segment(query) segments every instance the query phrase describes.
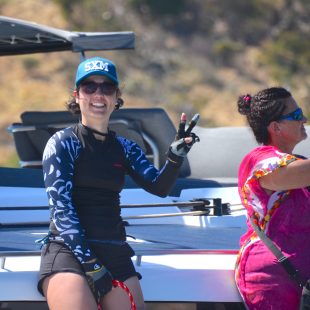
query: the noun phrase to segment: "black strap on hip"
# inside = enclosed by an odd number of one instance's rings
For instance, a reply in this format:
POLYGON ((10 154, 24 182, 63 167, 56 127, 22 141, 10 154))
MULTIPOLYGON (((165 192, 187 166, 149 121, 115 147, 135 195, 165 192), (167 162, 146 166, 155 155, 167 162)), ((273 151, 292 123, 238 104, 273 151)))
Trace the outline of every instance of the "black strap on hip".
POLYGON ((278 261, 283 266, 286 271, 290 276, 290 277, 296 281, 299 287, 303 287, 305 283, 302 279, 298 271, 281 251, 272 241, 265 233, 255 222, 253 217, 251 217, 250 219, 251 225, 252 223, 253 228, 257 235, 272 253, 274 254, 278 261))

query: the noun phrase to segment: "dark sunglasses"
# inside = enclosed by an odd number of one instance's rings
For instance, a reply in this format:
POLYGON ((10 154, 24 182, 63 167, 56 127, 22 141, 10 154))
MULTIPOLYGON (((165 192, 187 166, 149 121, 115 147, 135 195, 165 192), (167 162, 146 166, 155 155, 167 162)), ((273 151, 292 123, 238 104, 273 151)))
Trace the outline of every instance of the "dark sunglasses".
POLYGON ((82 83, 81 83, 79 87, 84 93, 90 95, 90 94, 94 94, 97 90, 99 88, 101 93, 105 95, 111 95, 115 93, 118 87, 114 84, 109 82, 97 83, 93 81, 86 81, 82 83))
POLYGON ((278 119, 281 120, 285 120, 300 121, 304 119, 304 115, 302 110, 301 108, 297 108, 297 109, 290 113, 283 115, 278 119))

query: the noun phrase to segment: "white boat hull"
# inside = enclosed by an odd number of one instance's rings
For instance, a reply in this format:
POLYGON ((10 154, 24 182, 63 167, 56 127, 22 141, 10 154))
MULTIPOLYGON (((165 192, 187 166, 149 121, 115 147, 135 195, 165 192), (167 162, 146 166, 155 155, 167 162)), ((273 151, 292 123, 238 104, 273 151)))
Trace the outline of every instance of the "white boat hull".
MULTIPOLYGON (((185 250, 183 254, 150 255, 132 258, 138 272, 142 274, 141 284, 146 302, 231 302, 235 303, 242 301, 234 282, 234 266, 236 258, 236 253, 219 254, 208 251, 189 251, 189 254, 184 254, 185 250)), ((45 300, 37 290, 38 273, 40 261, 39 255, 36 257, 7 257, 3 269, 0 270, 1 283, 6 285, 1 285, 0 296, 0 301, 14 302, 19 301, 31 301, 36 302, 45 300)))

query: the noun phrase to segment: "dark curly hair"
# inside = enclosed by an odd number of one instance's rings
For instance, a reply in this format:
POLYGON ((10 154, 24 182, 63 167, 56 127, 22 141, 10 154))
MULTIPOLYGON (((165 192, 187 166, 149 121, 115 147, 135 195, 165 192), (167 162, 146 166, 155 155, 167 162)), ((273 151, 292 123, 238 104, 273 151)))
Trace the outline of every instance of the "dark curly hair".
POLYGON ((249 94, 239 96, 237 104, 239 113, 246 116, 248 122, 258 143, 266 145, 268 143, 269 139, 267 127, 273 121, 278 120, 283 113, 285 109, 287 104, 286 99, 292 96, 291 93, 282 87, 270 87, 272 88, 263 89, 253 96, 249 94))
MULTIPOLYGON (((81 114, 80 106, 79 105, 76 101, 76 97, 72 96, 71 97, 66 104, 66 108, 73 114, 81 114)), ((124 101, 121 97, 122 94, 120 89, 118 87, 116 91, 117 99, 117 103, 115 106, 115 110, 117 110, 124 105, 124 101)), ((77 92, 79 91, 79 88, 76 88, 77 92)))

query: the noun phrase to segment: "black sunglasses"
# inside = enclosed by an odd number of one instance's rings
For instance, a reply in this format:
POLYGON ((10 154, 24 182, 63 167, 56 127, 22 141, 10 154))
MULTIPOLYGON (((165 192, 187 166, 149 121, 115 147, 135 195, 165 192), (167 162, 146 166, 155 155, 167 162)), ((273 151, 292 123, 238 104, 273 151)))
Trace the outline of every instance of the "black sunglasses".
POLYGON ((99 83, 92 81, 85 81, 80 84, 79 89, 80 89, 86 94, 91 95, 89 94, 94 94, 97 90, 99 88, 101 93, 105 95, 111 95, 115 93, 118 87, 114 84, 109 82, 105 82, 99 83))

